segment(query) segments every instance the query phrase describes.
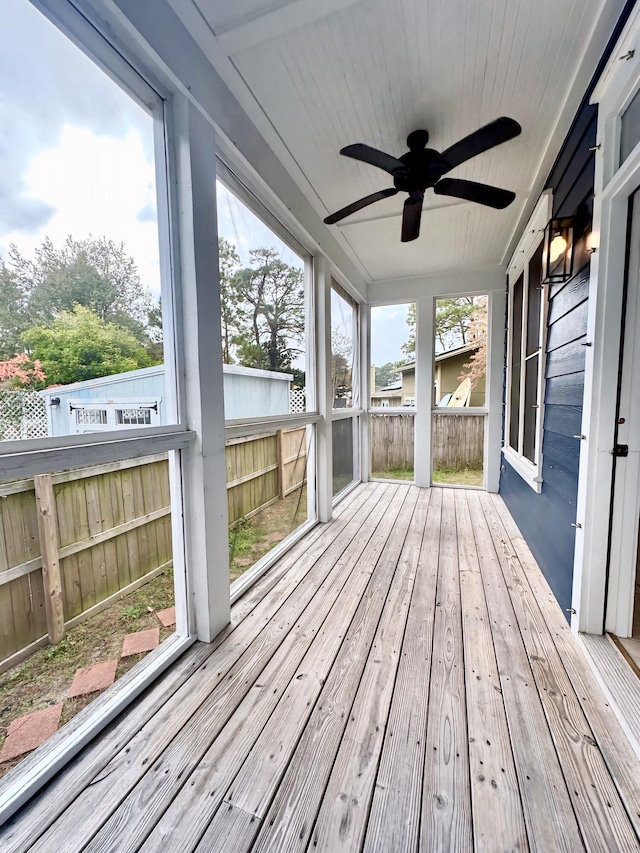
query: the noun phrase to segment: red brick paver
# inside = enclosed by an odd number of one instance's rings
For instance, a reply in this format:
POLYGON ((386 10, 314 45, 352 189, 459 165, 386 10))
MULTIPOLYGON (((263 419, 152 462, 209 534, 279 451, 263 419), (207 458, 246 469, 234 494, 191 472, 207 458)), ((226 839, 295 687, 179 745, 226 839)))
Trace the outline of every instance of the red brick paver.
POLYGON ((71 698, 103 690, 113 684, 118 663, 118 659, 115 659, 78 669, 75 674, 67 698, 71 698))
POLYGON ((176 624, 176 618, 175 605, 166 609, 155 612, 164 627, 169 627, 176 624))
POLYGON ((123 644, 122 657, 149 651, 153 649, 159 645, 159 628, 153 628, 125 635, 123 644))
POLYGON ((19 717, 10 723, 7 736, 0 752, 0 763, 22 755, 34 749, 46 741, 50 736, 56 732, 63 706, 62 704, 57 704, 35 712, 19 717))

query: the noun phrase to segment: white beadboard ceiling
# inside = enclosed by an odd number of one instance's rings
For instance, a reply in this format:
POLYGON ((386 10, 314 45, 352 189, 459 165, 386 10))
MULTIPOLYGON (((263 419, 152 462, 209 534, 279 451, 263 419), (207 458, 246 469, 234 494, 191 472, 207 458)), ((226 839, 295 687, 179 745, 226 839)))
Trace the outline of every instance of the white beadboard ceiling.
MULTIPOLYGON (((169 0, 321 216, 393 183, 384 172, 339 155, 340 147, 363 141, 397 156, 406 151, 406 134, 417 128, 429 129, 429 147, 441 150, 500 115, 512 116, 523 126, 523 135, 458 167, 449 175, 489 183, 516 191, 516 201, 503 212, 426 193, 420 239, 407 245, 399 242, 403 194, 376 204, 331 228, 371 281, 456 270, 465 271, 500 265, 522 217, 527 213, 561 142, 556 125, 568 100, 576 106, 585 87, 585 63, 591 73, 611 27, 602 25, 602 19, 615 20, 622 0, 292 0, 169 0), (580 71, 576 85, 582 91, 569 91, 580 71)), ((565 115, 559 131, 567 131, 571 116, 565 115)))

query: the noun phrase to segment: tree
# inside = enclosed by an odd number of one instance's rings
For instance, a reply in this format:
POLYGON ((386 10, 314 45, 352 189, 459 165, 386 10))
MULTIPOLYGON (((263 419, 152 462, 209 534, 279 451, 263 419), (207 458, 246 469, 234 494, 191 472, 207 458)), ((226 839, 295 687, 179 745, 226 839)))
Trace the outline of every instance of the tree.
POLYGON ((20 388, 24 389, 43 384, 46 378, 39 359, 32 360, 27 353, 21 353, 8 360, 0 362, 0 390, 20 388))
POLYGON ((221 324, 223 359, 224 364, 233 364, 232 345, 238 333, 238 328, 240 321, 238 298, 236 290, 236 275, 241 265, 240 259, 233 245, 225 239, 218 237, 218 243, 221 315, 221 324))
POLYGON ((345 397, 352 391, 352 371, 351 367, 352 349, 352 341, 350 337, 339 331, 336 327, 332 327, 331 332, 332 385, 332 396, 333 400, 345 397))
POLYGON ((459 297, 455 298, 438 300, 436 304, 435 331, 437 341, 442 352, 450 350, 466 344, 471 340, 470 327, 474 311, 474 297, 459 297))
POLYGON ((151 366, 154 362, 149 353, 130 331, 110 322, 106 322, 90 309, 76 304, 72 312, 62 311, 51 326, 35 326, 24 332, 22 338, 34 363, 38 360, 50 384, 66 384, 151 366))
POLYGON ((10 267, 0 259, 0 359, 8 359, 20 352, 22 346, 20 336, 23 331, 28 327, 28 320, 26 314, 27 299, 18 279, 10 267))
POLYGON ((398 364, 390 362, 375 368, 375 382, 376 390, 390 385, 401 377, 398 371, 398 364))
POLYGON ((478 343, 477 349, 471 354, 469 362, 464 364, 465 369, 458 378, 461 382, 464 378, 469 378, 474 388, 480 379, 486 375, 487 341, 487 331, 488 327, 487 316, 487 297, 480 297, 475 300, 474 308, 468 329, 469 341, 478 343))
POLYGON ((238 270, 233 274, 232 297, 235 301, 236 311, 232 318, 233 332, 230 341, 234 346, 240 364, 251 367, 280 371, 289 371, 296 356, 304 350, 304 275, 302 270, 284 263, 274 249, 259 248, 250 252, 251 267, 238 270))
POLYGON ((115 242, 104 237, 75 240, 70 235, 59 249, 47 237, 36 251, 33 259, 25 258, 14 244, 10 247, 8 264, 3 264, 2 279, 11 278, 20 310, 17 314, 15 328, 4 332, 8 337, 31 326, 50 326, 62 312, 73 312, 75 304, 91 309, 102 321, 114 323, 127 329, 142 343, 148 343, 146 331, 153 304, 150 293, 142 284, 134 260, 127 255, 124 244, 115 242))
MULTIPOLYGON (((439 299, 436 303, 435 328, 436 347, 438 352, 444 352, 466 344, 471 340, 470 329, 476 301, 485 297, 457 297, 446 299, 439 299)), ((416 313, 415 303, 408 305, 407 324, 409 328, 409 339, 401 348, 407 357, 415 357, 415 335, 416 313)))
POLYGON ((408 307, 406 322, 409 329, 409 336, 407 342, 401 345, 401 349, 407 358, 409 360, 415 357, 415 344, 416 336, 415 332, 416 320, 416 307, 415 303, 411 303, 408 307))

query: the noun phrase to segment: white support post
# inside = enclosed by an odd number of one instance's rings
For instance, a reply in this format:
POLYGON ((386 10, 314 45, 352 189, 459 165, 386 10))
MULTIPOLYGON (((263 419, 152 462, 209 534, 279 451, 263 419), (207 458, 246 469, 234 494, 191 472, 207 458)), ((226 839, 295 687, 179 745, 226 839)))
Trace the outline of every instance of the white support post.
POLYGON ((431 444, 434 371, 434 328, 435 306, 433 297, 424 297, 416 301, 416 412, 414 426, 414 479, 417 486, 430 488, 432 472, 432 458, 431 444))
POLYGON ((504 369, 505 323, 506 301, 506 283, 505 289, 492 291, 488 297, 488 310, 486 391, 485 407, 489 410, 485 422, 484 458, 485 486, 488 492, 499 492, 502 432, 502 409, 504 369))
POLYGON ((195 441, 183 454, 182 466, 184 510, 184 531, 188 586, 198 639, 209 643, 229 621, 230 613, 224 407, 216 209, 215 133, 209 122, 185 97, 177 96, 175 106, 175 128, 178 220, 180 256, 182 334, 177 336, 183 347, 185 416, 187 427, 195 433, 195 441))
POLYGON ((371 475, 370 428, 368 409, 370 405, 371 397, 371 342, 370 338, 371 322, 371 310, 368 304, 362 303, 359 310, 360 326, 359 342, 360 346, 360 407, 364 413, 359 417, 360 427, 360 477, 363 482, 369 482, 371 475))
POLYGON ((316 426, 317 448, 317 472, 318 518, 320 522, 330 521, 332 514, 332 422, 331 417, 333 401, 332 396, 331 367, 331 264, 324 256, 317 255, 314 264, 314 288, 316 316, 316 363, 317 391, 316 398, 318 410, 321 418, 316 426))

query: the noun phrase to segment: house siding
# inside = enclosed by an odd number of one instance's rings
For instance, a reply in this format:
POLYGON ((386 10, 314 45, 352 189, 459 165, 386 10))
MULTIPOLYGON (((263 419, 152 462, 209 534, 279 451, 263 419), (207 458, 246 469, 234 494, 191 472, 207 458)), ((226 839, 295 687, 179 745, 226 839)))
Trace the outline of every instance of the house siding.
POLYGON ((587 104, 580 110, 546 185, 553 190, 553 216, 578 216, 573 276, 567 283, 549 286, 544 405, 542 487, 541 495, 534 492, 504 458, 500 484, 500 492, 567 616, 571 605, 576 513, 580 444, 581 423, 584 389, 585 351, 590 270, 590 255, 587 250, 585 236, 591 229, 595 160, 592 148, 596 143, 597 109, 587 104))

